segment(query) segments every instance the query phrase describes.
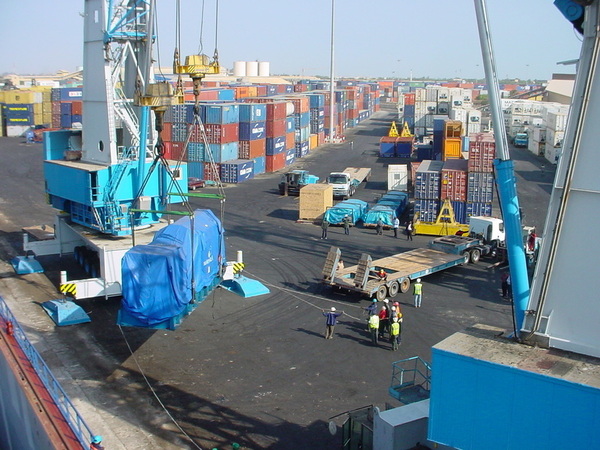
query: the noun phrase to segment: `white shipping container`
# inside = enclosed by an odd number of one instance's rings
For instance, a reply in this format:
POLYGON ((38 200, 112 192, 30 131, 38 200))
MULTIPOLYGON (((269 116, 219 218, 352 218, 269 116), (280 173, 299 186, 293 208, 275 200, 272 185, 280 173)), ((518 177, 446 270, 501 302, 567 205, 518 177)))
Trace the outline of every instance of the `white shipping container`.
POLYGON ((31 126, 23 125, 10 125, 6 126, 6 136, 11 137, 20 137, 25 135, 25 133, 31 129, 31 126))
POLYGON ((429 101, 437 102, 437 92, 438 86, 427 86, 426 91, 426 101, 431 102, 429 101))
POLYGON ((481 118, 482 116, 481 111, 472 109, 468 110, 467 111, 467 115, 468 123, 479 123, 481 122, 481 118))
POLYGON ((462 122, 465 123, 467 122, 467 110, 466 110, 462 108, 456 108, 452 107, 449 112, 449 116, 451 120, 457 120, 462 122))
POLYGON ((418 88, 416 89, 415 90, 415 102, 417 102, 422 101, 422 102, 426 101, 426 89, 422 88, 418 88))
POLYGON ((446 115, 447 116, 449 112, 449 102, 447 101, 440 101, 442 102, 438 102, 437 109, 437 114, 444 115, 446 115))
POLYGON ((566 127, 567 119, 567 115, 562 113, 561 111, 548 111, 546 117, 546 124, 547 128, 552 129, 556 131, 565 131, 566 127))
POLYGON ((390 164, 388 167, 388 178, 387 176, 388 184, 388 190, 397 190, 407 192, 408 186, 408 168, 406 164, 390 164))
POLYGON ((562 153, 562 147, 553 147, 546 144, 544 148, 544 156, 550 163, 555 164, 557 163, 559 158, 562 153))
POLYGON ((543 155, 543 151, 544 147, 543 143, 538 140, 532 139, 530 135, 530 137, 528 141, 528 150, 532 153, 537 156, 543 155))
POLYGON ((528 128, 528 134, 532 140, 534 140, 540 142, 544 142, 545 140, 546 132, 546 128, 542 127, 532 126, 528 128))
POLYGON ((546 147, 561 147, 564 139, 564 131, 557 131, 547 128, 546 131, 546 147))
POLYGON ((425 107, 428 115, 429 114, 435 114, 437 111, 437 102, 435 101, 427 101, 426 103, 425 101, 425 107))
POLYGON ((469 122, 468 124, 467 122, 466 130, 467 134, 476 133, 480 133, 481 131, 481 123, 473 123, 469 122))
POLYGON ((449 88, 445 87, 439 87, 437 91, 437 99, 438 103, 441 102, 448 102, 449 100, 449 88))

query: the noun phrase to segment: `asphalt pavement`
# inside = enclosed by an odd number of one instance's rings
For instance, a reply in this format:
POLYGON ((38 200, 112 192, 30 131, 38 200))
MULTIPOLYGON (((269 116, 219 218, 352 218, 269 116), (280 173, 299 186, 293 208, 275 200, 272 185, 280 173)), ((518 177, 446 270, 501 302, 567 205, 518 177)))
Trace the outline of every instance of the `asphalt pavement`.
MULTIPOLYGON (((217 289, 174 331, 157 331, 115 326, 118 299, 80 301, 93 320, 90 324, 56 328, 39 306, 39 302, 54 298, 59 269, 76 270, 69 256, 44 259, 46 274, 15 276, 4 262, 0 291, 67 390, 98 434, 104 435, 107 448, 229 448, 233 441, 248 449, 337 449, 341 442, 341 428, 334 437, 327 429, 330 418, 346 411, 373 404, 383 409, 400 404, 387 394, 394 361, 417 355, 430 362, 432 345, 476 322, 512 329, 511 306, 500 297, 500 269, 486 262, 454 268, 423 278, 423 303, 420 309, 413 308, 410 294, 398 294, 404 316, 401 349, 394 351, 386 340, 377 347, 370 345, 364 310, 370 300, 334 291, 319 283, 326 254, 332 244, 339 247, 347 265, 355 264, 361 253, 369 253, 374 259, 426 245, 428 236, 394 238, 391 229, 378 236, 373 229, 353 227, 347 237, 341 227, 330 227, 328 240, 320 240, 321 230, 318 224, 298 223, 298 198, 280 196, 277 189, 280 173, 260 175, 244 184, 226 186, 223 220, 229 259, 235 259, 237 250, 243 250, 247 276, 260 280, 271 290, 270 294, 244 299, 223 289, 217 289), (322 311, 333 306, 343 312, 332 340, 324 340, 325 322, 322 311)), ((16 138, 1 138, 0 151, 5 163, 1 167, 0 251, 4 261, 20 253, 21 227, 51 223, 54 212, 44 202, 41 144, 25 144, 16 138)), ((386 191, 387 165, 407 161, 378 157, 378 139, 387 133, 394 111, 388 107, 346 134, 346 143, 320 147, 294 165, 323 178, 331 171, 349 166, 372 167, 371 180, 359 188, 355 197, 371 203, 386 191)), ((524 222, 542 230, 555 167, 524 150, 512 149, 524 222)), ((219 200, 194 198, 189 200, 194 208, 210 208, 220 216, 219 200)), ((344 414, 334 420, 341 426, 344 414)))

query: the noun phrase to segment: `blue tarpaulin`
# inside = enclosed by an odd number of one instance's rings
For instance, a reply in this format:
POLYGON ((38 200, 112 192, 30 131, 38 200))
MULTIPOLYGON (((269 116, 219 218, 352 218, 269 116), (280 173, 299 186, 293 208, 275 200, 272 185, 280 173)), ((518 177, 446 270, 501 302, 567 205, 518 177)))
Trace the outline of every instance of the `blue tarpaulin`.
POLYGON ((363 224, 368 227, 375 226, 380 218, 385 226, 392 226, 394 217, 396 217, 396 213, 395 208, 383 205, 378 204, 366 212, 363 216, 363 224))
POLYGON ((193 222, 189 216, 183 218, 157 232, 151 244, 135 246, 126 253, 122 261, 123 297, 121 308, 130 316, 135 318, 138 322, 147 326, 153 326, 181 314, 192 300, 198 300, 195 295, 205 287, 214 285, 215 278, 219 277, 221 265, 225 263, 224 231, 218 218, 209 210, 195 210, 193 222), (194 276, 192 288, 192 272, 194 276))
POLYGON ((324 215, 324 220, 327 220, 331 224, 343 224, 343 219, 346 215, 350 216, 352 224, 355 224, 361 220, 368 207, 367 202, 355 199, 350 199, 338 203, 326 211, 324 215))

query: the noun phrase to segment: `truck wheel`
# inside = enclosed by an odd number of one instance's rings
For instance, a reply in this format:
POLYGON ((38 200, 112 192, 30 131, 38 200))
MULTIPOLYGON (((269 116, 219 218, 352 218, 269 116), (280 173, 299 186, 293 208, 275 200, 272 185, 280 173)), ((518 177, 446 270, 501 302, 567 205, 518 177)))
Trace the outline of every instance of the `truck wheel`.
POLYGON ((378 289, 376 293, 376 297, 378 301, 384 301, 387 295, 387 288, 385 285, 381 285, 378 289))
POLYGON ((406 277, 401 280, 399 284, 400 292, 404 294, 404 293, 408 292, 410 287, 411 281, 408 277, 406 277))
POLYGON ((400 289, 399 283, 396 281, 392 281, 387 288, 389 297, 395 297, 398 293, 400 289))
POLYGON ((464 251, 462 255, 463 257, 463 264, 467 264, 470 260, 470 253, 468 251, 464 251))
POLYGON ((481 252, 479 249, 472 249, 470 252, 470 262, 473 264, 475 264, 480 260, 481 252))

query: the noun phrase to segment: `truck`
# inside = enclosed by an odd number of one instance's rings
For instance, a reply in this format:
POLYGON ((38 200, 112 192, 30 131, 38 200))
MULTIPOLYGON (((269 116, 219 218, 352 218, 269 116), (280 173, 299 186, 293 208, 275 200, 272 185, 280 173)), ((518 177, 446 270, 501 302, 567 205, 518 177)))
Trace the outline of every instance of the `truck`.
POLYGON ((347 199, 353 195, 360 184, 364 181, 367 182, 371 174, 371 168, 362 168, 348 167, 341 172, 331 172, 327 178, 326 183, 333 186, 333 195, 337 198, 347 199))
POLYGON ((528 147, 528 134, 526 133, 517 133, 514 138, 513 141, 514 146, 524 148, 528 147))
POLYGON ((350 292, 356 292, 362 295, 382 301, 386 298, 395 296, 399 293, 405 293, 409 290, 412 280, 453 267, 465 264, 478 262, 481 255, 491 252, 492 246, 483 243, 481 239, 464 236, 453 235, 433 239, 426 248, 416 249, 373 260, 370 255, 363 253, 360 258, 357 265, 337 269, 341 258, 341 250, 337 247, 330 247, 322 272, 322 282, 337 289, 350 292), (381 268, 387 273, 386 279, 381 279, 377 274, 381 268))
POLYGON ((293 170, 282 175, 279 184, 279 193, 282 195, 298 195, 301 188, 309 184, 315 184, 319 182, 319 177, 312 175, 306 170, 293 170))

